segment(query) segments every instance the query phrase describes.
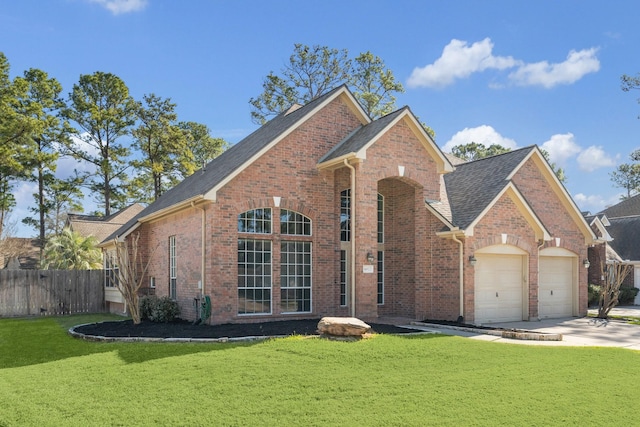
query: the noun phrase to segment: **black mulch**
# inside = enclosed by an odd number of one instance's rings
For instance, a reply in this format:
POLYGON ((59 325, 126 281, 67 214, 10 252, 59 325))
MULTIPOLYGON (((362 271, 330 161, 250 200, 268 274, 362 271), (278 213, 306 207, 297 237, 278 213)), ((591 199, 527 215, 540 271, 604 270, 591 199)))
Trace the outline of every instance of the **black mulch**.
MULTIPOLYGON (((195 325, 188 321, 178 320, 168 323, 157 323, 144 321, 135 326, 131 320, 100 322, 76 327, 75 331, 84 335, 110 337, 138 337, 161 338, 229 338, 261 336, 317 335, 317 325, 320 319, 310 319, 308 320, 291 320, 256 323, 211 325, 195 325)), ((385 324, 368 323, 372 328, 372 332, 387 334, 399 334, 416 332, 418 331, 385 324)))

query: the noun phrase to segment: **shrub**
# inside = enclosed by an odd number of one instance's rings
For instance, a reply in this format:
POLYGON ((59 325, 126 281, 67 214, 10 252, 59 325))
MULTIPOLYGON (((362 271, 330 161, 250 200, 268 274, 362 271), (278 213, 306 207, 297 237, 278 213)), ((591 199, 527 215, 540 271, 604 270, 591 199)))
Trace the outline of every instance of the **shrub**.
POLYGON ((639 289, 634 287, 632 288, 621 288, 620 290, 619 301, 619 305, 632 305, 634 302, 635 298, 639 291, 639 289))
POLYGON ((157 303, 157 297, 153 296, 142 296, 139 301, 140 309, 140 316, 141 320, 148 320, 150 319, 153 308, 157 303))
POLYGON ((162 298, 157 298, 157 302, 152 311, 150 318, 151 321, 156 322, 162 322, 164 323, 173 321, 178 316, 180 311, 177 302, 168 297, 160 297, 162 298))
POLYGON ((175 320, 180 313, 180 310, 177 302, 168 297, 145 296, 140 299, 140 309, 141 319, 147 319, 153 322, 166 323, 175 320))
POLYGON ((601 291, 601 287, 597 285, 592 284, 588 284, 588 305, 591 306, 597 306, 599 302, 600 293, 601 291))

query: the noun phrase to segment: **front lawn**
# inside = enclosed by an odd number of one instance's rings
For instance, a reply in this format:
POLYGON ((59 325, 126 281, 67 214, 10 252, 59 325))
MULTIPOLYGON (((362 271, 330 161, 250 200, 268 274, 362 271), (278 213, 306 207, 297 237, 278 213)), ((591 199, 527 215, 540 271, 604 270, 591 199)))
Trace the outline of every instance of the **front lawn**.
POLYGON ((289 426, 366 426, 565 425, 635 425, 640 417, 634 398, 640 379, 640 352, 611 348, 543 347, 482 342, 460 337, 429 335, 415 337, 379 335, 359 342, 340 342, 298 337, 243 344, 92 343, 74 339, 65 333, 69 325, 97 321, 97 316, 74 316, 62 318, 0 319, 0 426, 136 426, 140 425, 289 426))

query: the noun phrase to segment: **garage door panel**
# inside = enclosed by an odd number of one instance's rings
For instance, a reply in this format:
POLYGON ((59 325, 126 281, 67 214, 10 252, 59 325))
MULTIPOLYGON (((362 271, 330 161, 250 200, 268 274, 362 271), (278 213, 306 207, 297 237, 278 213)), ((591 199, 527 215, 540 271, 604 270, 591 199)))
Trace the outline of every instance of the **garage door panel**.
POLYGON ((574 257, 558 257, 540 256, 540 263, 539 286, 539 318, 550 318, 569 317, 573 315, 574 283, 574 265, 576 261, 574 257))
POLYGON ((523 256, 509 255, 502 255, 476 254, 477 262, 475 269, 475 323, 483 323, 517 321, 522 320, 523 314, 523 256))

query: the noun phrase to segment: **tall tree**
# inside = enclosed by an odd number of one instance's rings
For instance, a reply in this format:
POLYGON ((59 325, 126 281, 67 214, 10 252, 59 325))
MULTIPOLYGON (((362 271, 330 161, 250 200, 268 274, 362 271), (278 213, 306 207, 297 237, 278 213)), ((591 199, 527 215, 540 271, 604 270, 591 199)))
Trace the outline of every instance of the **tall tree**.
POLYGON ((392 111, 395 107, 395 93, 402 93, 404 89, 381 59, 370 52, 361 53, 354 60, 350 59, 346 49, 339 50, 323 46, 309 46, 295 43, 293 54, 278 76, 273 71, 268 74, 263 83, 263 93, 249 101, 253 108, 251 113, 253 121, 262 125, 270 117, 283 113, 294 104, 305 104, 342 84, 346 83, 352 87, 356 98, 371 117, 376 118, 392 111))
POLYGON ((625 163, 618 166, 615 170, 610 173, 610 177, 613 183, 618 187, 624 188, 627 192, 626 196, 621 197, 623 200, 629 198, 640 190, 640 149, 636 149, 630 155, 631 163, 625 163))
POLYGON ((82 212, 83 208, 81 201, 84 196, 82 192, 81 187, 84 178, 76 173, 65 179, 56 179, 52 184, 48 190, 48 202, 50 207, 45 218, 47 235, 57 235, 61 233, 66 221, 67 213, 72 212, 82 212))
POLYGON ((294 104, 305 104, 347 81, 351 66, 351 62, 346 49, 339 50, 323 46, 309 46, 301 44, 295 44, 293 54, 289 57, 289 62, 281 70, 281 76, 277 75, 272 71, 267 75, 263 83, 263 93, 256 98, 251 98, 249 102, 253 108, 251 114, 253 121, 259 124, 264 124, 271 117, 284 112, 294 104))
POLYGON ((195 169, 202 167, 221 154, 229 147, 229 143, 221 138, 215 138, 210 135, 210 130, 206 125, 190 121, 188 122, 180 122, 178 125, 186 134, 188 141, 188 145, 192 154, 193 161, 195 162, 195 169))
POLYGON ((28 89, 24 98, 19 100, 19 111, 30 123, 30 132, 23 138, 28 139, 32 166, 28 179, 37 183, 37 191, 34 195, 36 202, 36 207, 31 209, 37 216, 36 218, 30 217, 23 219, 23 223, 33 226, 39 232, 39 240, 41 249, 44 244, 46 232, 45 227, 45 219, 51 207, 51 201, 47 199, 48 192, 57 180, 55 176, 56 164, 59 157, 58 148, 67 136, 65 127, 57 116, 64 104, 59 95, 63 88, 55 78, 49 78, 46 72, 36 69, 30 69, 24 73, 24 77, 15 79, 21 83, 24 83, 28 89))
POLYGON ((395 108, 395 104, 396 98, 394 93, 404 93, 404 88, 401 83, 396 81, 393 74, 385 65, 381 58, 368 51, 358 55, 352 63, 352 67, 350 71, 349 82, 355 96, 368 114, 372 117, 380 117, 392 112, 395 108))
POLYGON ((16 180, 24 178, 28 170, 26 166, 30 164, 30 151, 28 145, 28 139, 24 137, 30 133, 30 122, 26 117, 20 114, 19 99, 26 96, 28 88, 24 81, 11 81, 10 76, 10 65, 5 55, 0 51, 0 236, 6 218, 15 205, 15 198, 13 192, 13 187, 16 180))
POLYGON ((120 78, 110 73, 96 72, 90 75, 82 75, 70 94, 69 106, 64 111, 64 116, 77 124, 77 128, 66 146, 71 155, 96 167, 96 175, 88 178, 89 187, 97 196, 98 201, 104 208, 104 216, 110 215, 113 207, 117 207, 119 193, 122 193, 119 185, 125 171, 129 166, 127 159, 130 153, 130 147, 126 143, 122 143, 118 140, 129 133, 131 127, 135 122, 136 103, 129 95, 129 90, 120 78))
POLYGON ((155 200, 168 189, 179 182, 183 175, 193 173, 193 162, 187 142, 186 134, 177 124, 176 104, 169 99, 163 99, 153 94, 143 96, 143 103, 138 103, 137 111, 138 125, 131 133, 134 139, 133 147, 142 154, 141 158, 131 161, 132 166, 137 170, 138 174, 132 181, 139 201, 150 202, 155 200))

